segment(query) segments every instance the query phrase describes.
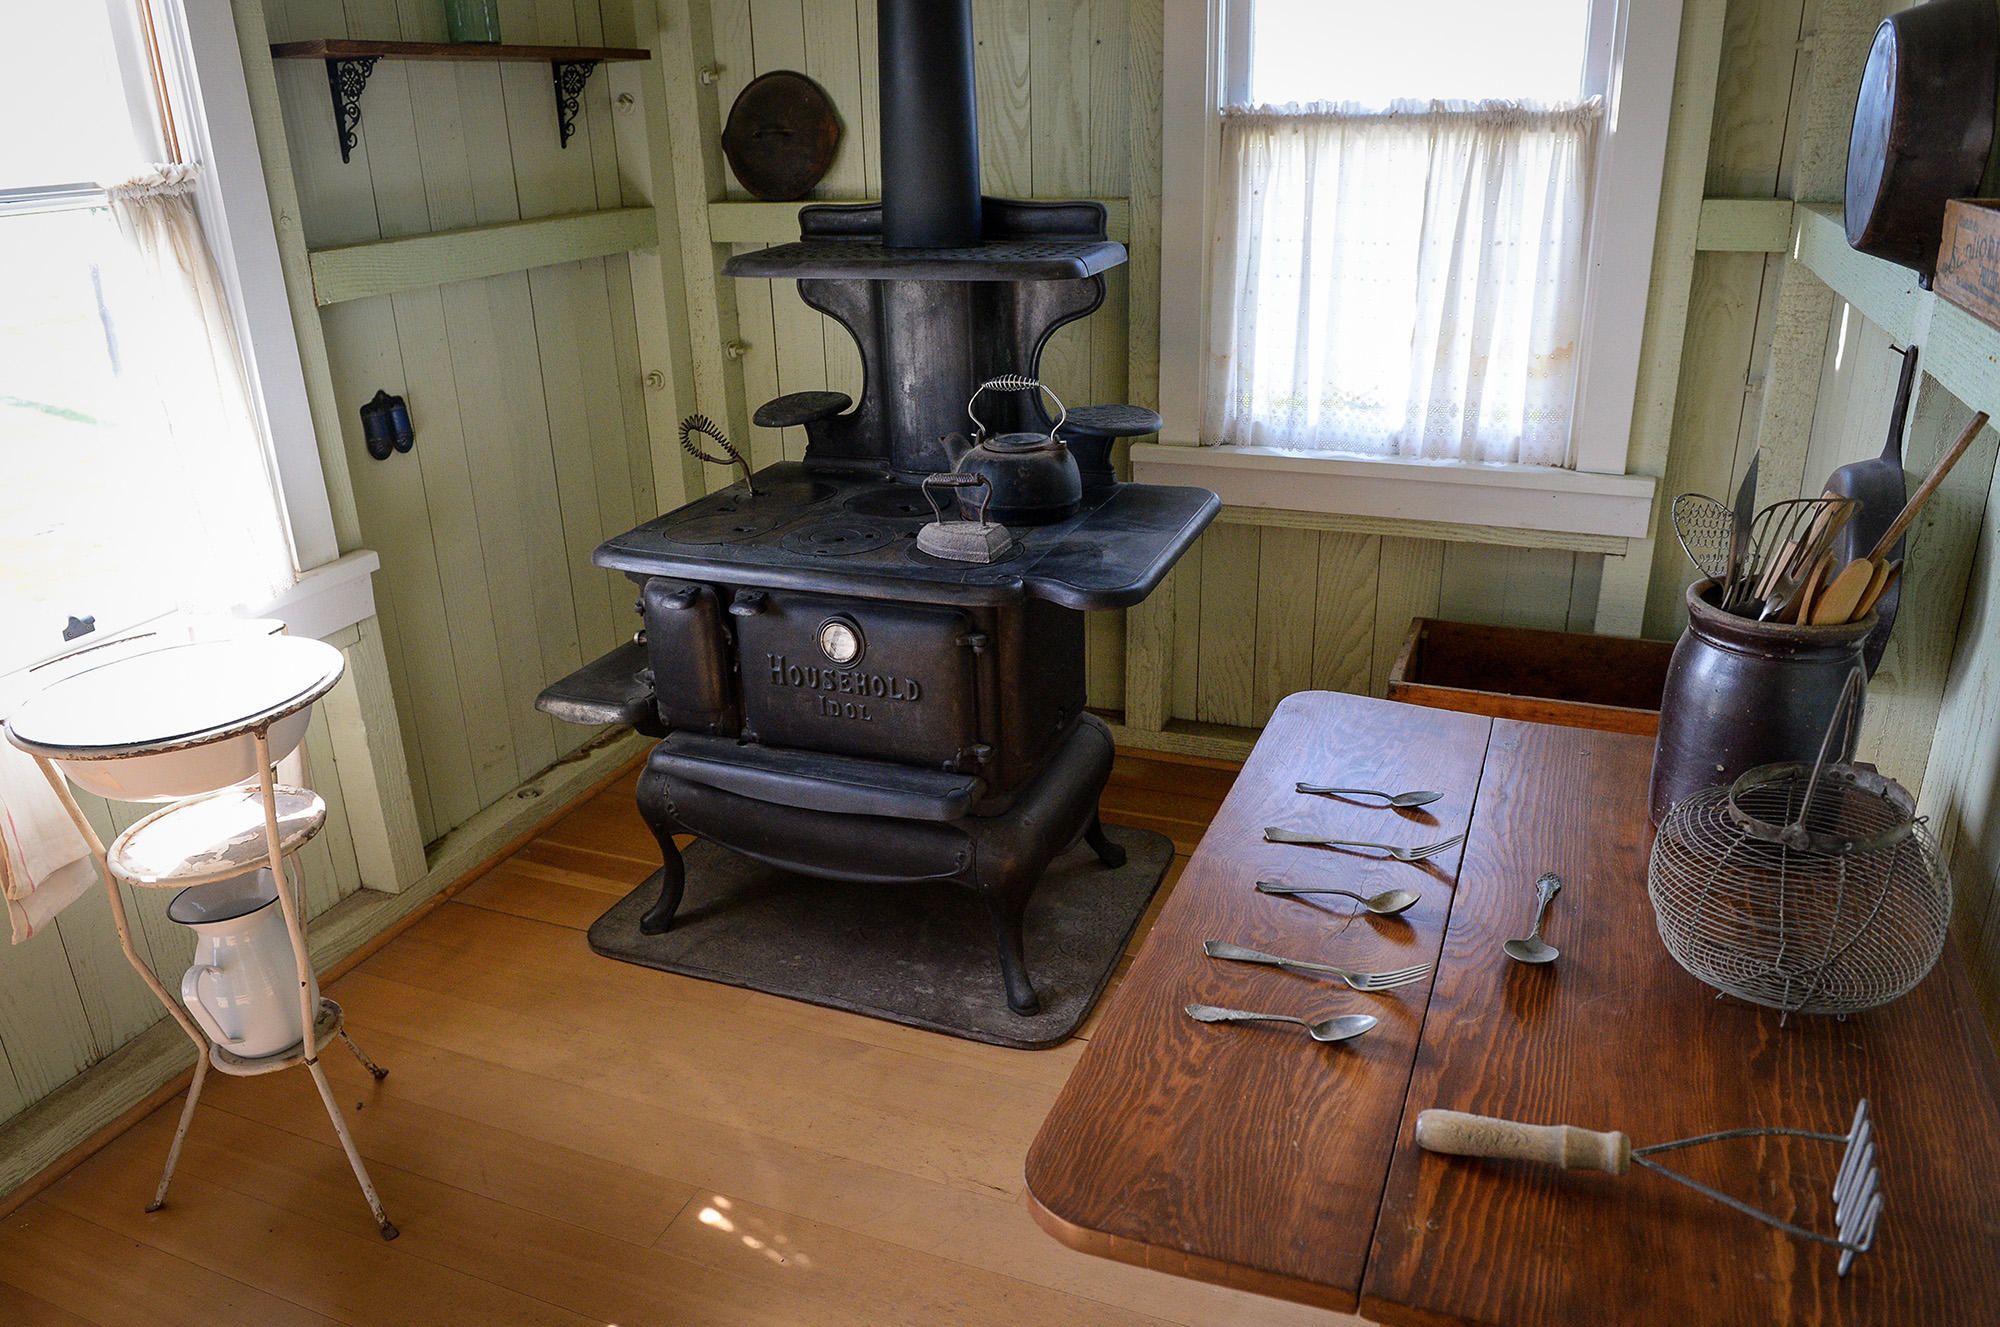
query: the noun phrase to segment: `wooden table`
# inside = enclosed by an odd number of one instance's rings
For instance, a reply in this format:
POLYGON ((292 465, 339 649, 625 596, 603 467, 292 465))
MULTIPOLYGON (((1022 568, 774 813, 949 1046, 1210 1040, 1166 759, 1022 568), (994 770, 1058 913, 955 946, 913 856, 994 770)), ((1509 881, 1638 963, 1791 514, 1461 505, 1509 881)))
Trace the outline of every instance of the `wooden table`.
MULTIPOLYGON (((1799 1017, 1781 1030, 1774 1012, 1720 999, 1677 967, 1658 941, 1646 892, 1648 738, 1472 717, 1329 693, 1300 693, 1281 705, 1160 916, 1027 1157, 1029 1206, 1050 1234, 1086 1252, 1400 1324, 2000 1323, 2000 1070, 1955 951, 1905 1000, 1845 1021, 1799 1017), (1840 1133, 1865 1094, 1879 1122, 1885 1207, 1877 1246, 1840 1280, 1831 1248, 1797 1241, 1652 1174, 1613 1176, 1424 1154, 1413 1143, 1415 1114, 1428 1106, 1626 1131, 1640 1145, 1737 1125, 1778 1123, 1840 1133), (1208 937, 1371 969, 1436 957, 1435 980, 1373 997, 1279 970, 1205 959, 1199 945, 1208 937), (1417 844, 1470 826, 1464 850, 1425 868, 1261 842, 1267 823, 1417 844), (1189 1000, 1318 1016, 1365 1008, 1382 1026, 1346 1046, 1317 1046, 1294 1028, 1197 1025, 1180 1011, 1189 1000), (1251 889, 1258 877, 1424 890, 1406 922, 1353 916, 1347 901, 1266 897, 1251 889), (1498 946, 1527 929, 1535 877, 1552 869, 1566 880, 1547 930, 1564 957, 1544 969, 1508 963, 1498 946), (1427 818, 1295 794, 1298 779, 1446 791, 1427 818)), ((1676 1155, 1677 1168, 1806 1225, 1829 1230, 1834 1145, 1733 1143, 1676 1155)))

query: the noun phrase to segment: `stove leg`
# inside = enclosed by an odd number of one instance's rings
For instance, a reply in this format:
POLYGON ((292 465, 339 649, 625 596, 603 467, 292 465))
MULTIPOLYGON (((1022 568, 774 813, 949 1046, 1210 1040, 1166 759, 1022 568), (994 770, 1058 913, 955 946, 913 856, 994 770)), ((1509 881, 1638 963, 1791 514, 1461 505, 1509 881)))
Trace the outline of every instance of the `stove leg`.
POLYGON ((1023 926, 1028 890, 1022 889, 1016 899, 981 891, 994 929, 1008 1004, 1016 1015, 1028 1016, 1040 1012, 1040 1000, 1028 976, 1023 947, 1023 926))
POLYGON ((674 838, 677 828, 672 815, 673 803, 665 777, 649 766, 638 781, 636 801, 641 817, 656 840, 662 859, 662 868, 655 874, 661 888, 655 901, 642 916, 639 930, 646 935, 662 934, 670 928, 684 894, 686 869, 674 838))
POLYGON ((682 858, 670 835, 662 834, 661 838, 663 865, 656 876, 660 883, 660 891, 656 900, 642 916, 640 923, 641 933, 648 935, 662 934, 670 928, 684 893, 685 883, 685 870, 682 858))
POLYGON ((1109 839, 1105 833, 1098 813, 1093 810, 1090 820, 1084 831, 1084 839, 1103 865, 1112 868, 1122 867, 1126 863, 1127 855, 1123 848, 1109 839))

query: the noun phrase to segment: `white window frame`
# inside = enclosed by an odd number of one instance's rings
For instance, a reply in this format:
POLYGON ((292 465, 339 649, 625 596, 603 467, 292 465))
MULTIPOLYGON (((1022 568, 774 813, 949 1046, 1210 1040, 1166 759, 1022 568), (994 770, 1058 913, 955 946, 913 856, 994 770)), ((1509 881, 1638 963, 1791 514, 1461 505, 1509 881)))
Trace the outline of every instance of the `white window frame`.
MULTIPOLYGON (((240 605, 246 615, 279 618, 295 632, 323 638, 374 615, 371 574, 380 564, 374 552, 358 549, 343 556, 338 544, 262 167, 230 0, 130 0, 149 14, 172 121, 161 132, 178 145, 183 160, 200 163, 194 199, 205 237, 221 275, 241 346, 255 420, 273 456, 293 559, 294 585, 269 603, 240 605)), ((0 209, 105 206, 105 192, 96 185, 81 184, 0 199, 0 209)), ((115 27, 120 71, 128 86, 143 81, 147 101, 153 98, 151 60, 115 27)), ((90 639, 107 638, 144 623, 102 622, 90 639)))
POLYGON ((1226 504, 1436 523, 1485 525, 1593 536, 1646 536, 1656 480, 1626 473, 1679 36, 1681 0, 1592 0, 1584 91, 1604 97, 1605 120, 1597 154, 1570 468, 1360 457, 1347 453, 1197 445, 1207 379, 1207 312, 1213 281, 1210 259, 1221 177, 1219 110, 1227 87, 1241 93, 1244 62, 1227 56, 1246 47, 1248 5, 1221 0, 1165 0, 1162 117, 1162 273, 1172 274, 1160 283, 1160 409, 1165 422, 1160 443, 1133 447, 1134 476, 1142 481, 1197 484, 1216 490, 1226 504))

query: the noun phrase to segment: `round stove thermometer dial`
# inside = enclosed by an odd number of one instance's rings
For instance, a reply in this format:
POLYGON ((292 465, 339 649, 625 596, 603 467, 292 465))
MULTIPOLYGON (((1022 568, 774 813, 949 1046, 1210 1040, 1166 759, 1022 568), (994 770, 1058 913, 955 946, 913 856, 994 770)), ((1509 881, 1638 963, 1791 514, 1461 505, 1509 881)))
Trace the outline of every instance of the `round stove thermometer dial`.
POLYGON ((860 656, 864 647, 859 627, 845 619, 835 618, 822 623, 818 633, 818 643, 824 655, 836 665, 844 666, 854 663, 860 656))

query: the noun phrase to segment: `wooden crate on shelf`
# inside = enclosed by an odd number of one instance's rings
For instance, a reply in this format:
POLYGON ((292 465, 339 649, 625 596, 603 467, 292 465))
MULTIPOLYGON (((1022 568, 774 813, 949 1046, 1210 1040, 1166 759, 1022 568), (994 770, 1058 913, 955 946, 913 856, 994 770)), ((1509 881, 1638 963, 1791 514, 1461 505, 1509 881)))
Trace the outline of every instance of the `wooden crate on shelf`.
POLYGON ((1618 732, 1652 734, 1657 730, 1659 704, 1673 644, 1665 642, 1416 618, 1386 685, 1389 700, 1514 719, 1618 732))
POLYGON ((1956 199, 1948 201, 1934 284, 1936 293, 1989 325, 2000 328, 2000 199, 1956 199))

